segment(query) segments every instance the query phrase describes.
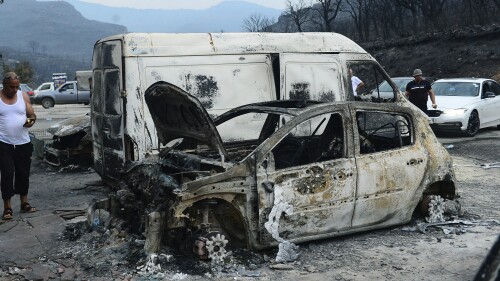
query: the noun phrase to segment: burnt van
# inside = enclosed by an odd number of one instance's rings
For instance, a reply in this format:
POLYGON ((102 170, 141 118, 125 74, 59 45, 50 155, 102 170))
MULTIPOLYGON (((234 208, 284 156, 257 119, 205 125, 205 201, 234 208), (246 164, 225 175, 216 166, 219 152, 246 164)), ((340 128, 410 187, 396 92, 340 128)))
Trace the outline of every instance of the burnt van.
POLYGON ((315 100, 327 102, 360 100, 376 102, 407 103, 387 74, 371 55, 353 41, 340 34, 331 33, 217 33, 178 34, 128 33, 100 39, 94 46, 93 61, 92 130, 94 164, 97 172, 106 180, 117 180, 128 165, 157 154, 159 143, 156 129, 145 101, 145 94, 152 85, 158 82, 165 82, 178 87, 198 99, 213 119, 231 109, 246 104, 276 100, 315 100), (393 89, 393 96, 380 98, 378 87, 385 80, 393 89), (358 87, 357 78, 364 83, 358 87))

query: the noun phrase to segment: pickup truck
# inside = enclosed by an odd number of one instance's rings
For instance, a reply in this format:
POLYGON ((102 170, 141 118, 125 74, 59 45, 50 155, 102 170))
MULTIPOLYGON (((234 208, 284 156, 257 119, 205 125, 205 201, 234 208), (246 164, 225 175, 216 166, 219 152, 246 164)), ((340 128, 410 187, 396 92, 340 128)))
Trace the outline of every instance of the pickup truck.
POLYGON ((86 90, 78 89, 77 85, 77 81, 68 81, 55 90, 53 91, 45 91, 41 92, 35 97, 34 102, 36 104, 41 104, 45 109, 52 107, 56 104, 83 104, 88 105, 90 102, 90 90, 86 90))

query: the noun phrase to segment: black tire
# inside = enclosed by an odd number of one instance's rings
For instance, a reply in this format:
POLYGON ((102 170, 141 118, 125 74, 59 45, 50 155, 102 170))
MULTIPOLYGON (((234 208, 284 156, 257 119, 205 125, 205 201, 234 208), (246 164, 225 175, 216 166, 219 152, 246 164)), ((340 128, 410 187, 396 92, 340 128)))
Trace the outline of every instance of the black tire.
POLYGON ((50 98, 43 98, 41 102, 41 104, 43 107, 43 108, 47 109, 54 106, 54 101, 50 98))
POLYGON ((478 133, 480 126, 480 120, 477 111, 472 111, 469 118, 467 128, 464 132, 464 135, 469 137, 473 137, 474 136, 478 133))

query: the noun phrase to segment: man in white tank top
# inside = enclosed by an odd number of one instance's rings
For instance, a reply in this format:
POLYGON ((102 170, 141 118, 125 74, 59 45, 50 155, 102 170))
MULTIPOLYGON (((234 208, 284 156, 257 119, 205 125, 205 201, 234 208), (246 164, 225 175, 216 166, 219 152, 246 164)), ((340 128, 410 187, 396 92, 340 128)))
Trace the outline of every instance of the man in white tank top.
POLYGON ((27 95, 22 93, 19 89, 19 77, 13 72, 9 72, 4 74, 2 81, 3 88, 0 92, 0 180, 1 193, 4 205, 4 210, 2 216, 2 220, 8 220, 13 218, 13 212, 10 199, 16 194, 20 194, 21 206, 21 212, 34 212, 37 210, 28 203, 29 176, 30 174, 31 158, 33 147, 30 141, 28 130, 35 123, 36 117, 27 95))

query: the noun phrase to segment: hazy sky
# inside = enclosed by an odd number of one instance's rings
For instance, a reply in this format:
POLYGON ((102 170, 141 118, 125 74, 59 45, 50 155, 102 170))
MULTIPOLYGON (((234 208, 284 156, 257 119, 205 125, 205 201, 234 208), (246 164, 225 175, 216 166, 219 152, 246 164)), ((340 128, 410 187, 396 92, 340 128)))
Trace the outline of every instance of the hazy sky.
MULTIPOLYGON (((217 4, 224 1, 232 1, 230 0, 79 0, 84 2, 95 3, 109 6, 138 8, 153 9, 155 8, 160 9, 203 9, 208 8, 217 4)), ((244 0, 247 2, 252 2, 264 6, 279 9, 284 9, 285 5, 285 0, 244 0)))

